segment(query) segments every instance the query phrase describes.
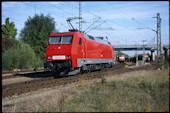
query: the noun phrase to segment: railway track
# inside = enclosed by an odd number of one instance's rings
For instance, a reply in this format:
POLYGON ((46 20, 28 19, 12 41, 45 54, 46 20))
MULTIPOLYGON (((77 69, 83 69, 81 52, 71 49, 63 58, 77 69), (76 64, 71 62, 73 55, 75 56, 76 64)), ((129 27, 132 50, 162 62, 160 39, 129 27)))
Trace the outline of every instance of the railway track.
POLYGON ((38 71, 40 72, 31 72, 19 73, 14 75, 10 75, 6 76, 8 75, 4 76, 2 74, 2 80, 14 78, 23 77, 28 77, 35 78, 39 76, 40 74, 42 78, 42 75, 44 75, 44 77, 49 75, 46 75, 50 73, 48 72, 40 71, 42 72, 38 71))
POLYGON ((70 76, 65 76, 59 77, 56 79, 55 80, 52 76, 50 77, 43 78, 35 80, 34 80, 23 82, 7 85, 2 86, 2 98, 14 96, 12 95, 19 95, 24 93, 28 93, 29 92, 39 90, 37 89, 47 88, 60 85, 64 85, 77 82, 81 79, 86 80, 94 79, 96 78, 100 78, 104 76, 108 75, 108 73, 111 73, 112 75, 116 74, 123 73, 136 70, 146 69, 153 68, 153 66, 148 66, 142 67, 131 69, 125 69, 124 64, 122 65, 118 65, 117 67, 108 69, 105 69, 101 71, 92 72, 87 74, 76 75, 70 76))
POLYGON ((36 70, 28 70, 20 71, 16 70, 16 71, 2 72, 2 79, 6 79, 11 78, 19 77, 20 74, 31 73, 39 72, 43 72, 45 70, 43 69, 40 69, 36 70))

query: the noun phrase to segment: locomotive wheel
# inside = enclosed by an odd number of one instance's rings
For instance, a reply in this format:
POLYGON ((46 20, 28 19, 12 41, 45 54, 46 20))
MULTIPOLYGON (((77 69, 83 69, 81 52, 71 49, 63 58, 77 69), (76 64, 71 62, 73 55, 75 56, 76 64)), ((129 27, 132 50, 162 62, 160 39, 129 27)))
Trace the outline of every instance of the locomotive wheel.
POLYGON ((59 76, 61 72, 62 71, 55 69, 57 68, 53 68, 52 70, 54 77, 55 78, 59 77, 59 76))
POLYGON ((79 75, 82 74, 86 73, 85 72, 81 66, 79 69, 79 75))
POLYGON ((54 78, 58 78, 59 77, 61 72, 59 71, 55 71, 57 72, 53 72, 54 78))
POLYGON ((91 69, 90 70, 90 65, 87 65, 87 70, 85 70, 85 73, 90 73, 91 69))
POLYGON ((104 64, 101 64, 101 70, 105 69, 104 68, 104 64))
POLYGON ((90 73, 92 70, 90 67, 87 71, 87 73, 90 73))
POLYGON ((67 68, 65 71, 64 69, 64 74, 68 74, 69 72, 69 70, 67 68))

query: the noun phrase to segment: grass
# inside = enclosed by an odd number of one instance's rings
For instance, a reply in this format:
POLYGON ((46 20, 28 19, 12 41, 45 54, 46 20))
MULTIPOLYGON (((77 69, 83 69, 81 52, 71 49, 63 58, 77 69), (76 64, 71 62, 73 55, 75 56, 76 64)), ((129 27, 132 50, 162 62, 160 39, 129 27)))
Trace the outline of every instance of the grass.
POLYGON ((11 107, 15 105, 16 104, 8 104, 4 105, 4 107, 11 107))
POLYGON ((94 86, 91 87, 89 91, 83 92, 80 96, 73 98, 73 99, 66 102, 64 107, 64 111, 69 112, 67 111, 76 112, 112 112, 125 111, 129 112, 160 111, 169 111, 169 82, 168 78, 164 75, 153 75, 151 76, 146 76, 129 78, 124 80, 119 80, 104 84, 100 83, 98 83, 94 86))
POLYGON ((107 82, 105 78, 101 78, 101 82, 97 83, 85 88, 85 90, 83 90, 84 85, 83 87, 81 79, 80 81, 78 89, 81 90, 81 93, 68 100, 62 95, 59 103, 49 108, 39 109, 38 112, 92 112, 169 112, 169 76, 165 74, 156 73, 155 75, 151 75, 139 76, 129 78, 125 78, 122 80, 115 80, 111 82, 107 82))

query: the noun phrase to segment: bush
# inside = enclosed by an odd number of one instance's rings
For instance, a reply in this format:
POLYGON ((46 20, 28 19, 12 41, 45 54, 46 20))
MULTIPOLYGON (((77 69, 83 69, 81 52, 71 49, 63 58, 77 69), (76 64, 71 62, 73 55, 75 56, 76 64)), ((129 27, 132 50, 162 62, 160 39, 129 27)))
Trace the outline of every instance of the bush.
POLYGON ((2 54, 2 71, 7 70, 12 70, 14 68, 13 61, 13 56, 11 54, 13 53, 12 49, 7 49, 9 50, 5 51, 6 52, 2 54))
POLYGON ((37 57, 33 49, 27 44, 22 42, 20 43, 19 44, 19 45, 12 49, 9 49, 5 51, 2 55, 2 71, 11 70, 15 68, 23 69, 27 69, 41 67, 43 66, 43 62, 41 61, 39 57, 37 57))

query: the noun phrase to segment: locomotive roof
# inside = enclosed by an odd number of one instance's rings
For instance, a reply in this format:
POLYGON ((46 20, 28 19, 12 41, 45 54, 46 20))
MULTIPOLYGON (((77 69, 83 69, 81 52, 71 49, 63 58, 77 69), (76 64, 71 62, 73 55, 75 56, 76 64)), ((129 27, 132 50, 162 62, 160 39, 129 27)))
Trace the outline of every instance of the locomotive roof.
MULTIPOLYGON (((111 45, 109 42, 100 38, 94 37, 93 36, 83 33, 86 39, 95 41, 96 42, 102 43, 107 45, 111 45)), ((61 33, 59 33, 59 34, 69 33, 69 34, 72 34, 73 33, 74 34, 75 32, 78 32, 78 31, 74 31, 74 32, 61 32, 61 33)), ((56 33, 51 33, 51 35, 55 35, 56 33)), ((81 32, 79 32, 80 34, 81 32)), ((58 34, 58 33, 57 33, 58 34)))
POLYGON ((86 38, 87 39, 95 41, 101 43, 109 45, 111 45, 108 41, 95 37, 94 37, 90 35, 88 35, 84 33, 84 34, 86 38))

